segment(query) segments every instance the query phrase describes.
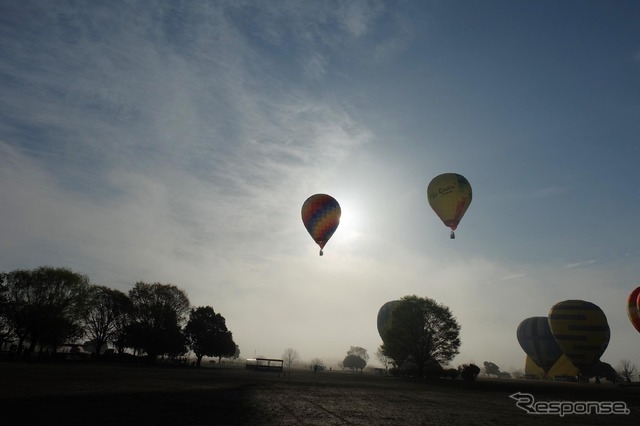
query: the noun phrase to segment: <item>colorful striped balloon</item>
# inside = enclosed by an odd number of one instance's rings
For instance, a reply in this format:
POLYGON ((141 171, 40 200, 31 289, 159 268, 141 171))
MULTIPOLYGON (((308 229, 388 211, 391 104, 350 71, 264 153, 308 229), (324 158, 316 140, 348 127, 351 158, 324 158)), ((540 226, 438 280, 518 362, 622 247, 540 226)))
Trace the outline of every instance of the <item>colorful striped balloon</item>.
POLYGON ((583 374, 587 375, 592 367, 597 363, 607 347, 610 339, 610 330, 607 319, 603 311, 596 305, 590 302, 579 300, 567 300, 556 304, 551 309, 548 316, 550 329, 558 344, 566 355, 579 370, 583 374))
POLYGON ((640 287, 633 290, 628 299, 627 311, 630 320, 634 327, 640 332, 640 287))
POLYGON ((324 194, 316 194, 309 197, 304 203, 301 210, 302 220, 308 232, 320 248, 320 256, 322 256, 324 247, 336 230, 339 224, 341 213, 341 209, 339 203, 331 196, 324 194))

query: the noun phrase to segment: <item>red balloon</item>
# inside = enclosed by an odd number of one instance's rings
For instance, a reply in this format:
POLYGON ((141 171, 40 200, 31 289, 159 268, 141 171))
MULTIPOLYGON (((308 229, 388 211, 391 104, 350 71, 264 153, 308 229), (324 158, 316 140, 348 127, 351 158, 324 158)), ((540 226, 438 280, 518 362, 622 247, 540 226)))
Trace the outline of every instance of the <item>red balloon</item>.
POLYGON ((634 290, 630 293, 628 300, 627 311, 629 318, 631 322, 638 332, 640 332, 640 286, 634 290))

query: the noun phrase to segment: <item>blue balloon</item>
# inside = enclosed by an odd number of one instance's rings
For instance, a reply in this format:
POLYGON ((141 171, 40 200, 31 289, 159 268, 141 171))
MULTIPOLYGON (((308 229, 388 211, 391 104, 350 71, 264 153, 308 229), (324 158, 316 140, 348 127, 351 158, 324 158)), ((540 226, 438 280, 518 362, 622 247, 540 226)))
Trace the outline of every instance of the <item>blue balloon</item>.
POLYGON ((530 356, 533 361, 547 373, 563 354, 561 347, 558 344, 551 331, 547 317, 531 317, 522 321, 518 327, 517 332, 517 339, 520 345, 526 354, 530 356))
POLYGON ((384 337, 383 335, 385 327, 390 318, 391 313, 393 308, 395 304, 399 302, 399 300, 390 301, 385 303, 380 309, 377 316, 377 326, 378 332, 382 340, 384 341, 384 337))

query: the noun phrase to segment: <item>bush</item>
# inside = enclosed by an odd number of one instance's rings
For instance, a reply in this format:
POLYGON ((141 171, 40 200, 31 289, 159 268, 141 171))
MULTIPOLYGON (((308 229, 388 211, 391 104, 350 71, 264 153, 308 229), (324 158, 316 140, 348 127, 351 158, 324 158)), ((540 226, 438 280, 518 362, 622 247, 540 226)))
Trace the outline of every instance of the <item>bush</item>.
POLYGON ((465 380, 468 381, 474 381, 480 373, 480 369, 477 365, 473 364, 463 364, 463 365, 459 367, 461 377, 465 380))
POLYGON ((446 379, 446 378, 455 379, 460 375, 460 371, 458 369, 452 368, 447 368, 449 369, 444 369, 442 373, 442 377, 446 379))

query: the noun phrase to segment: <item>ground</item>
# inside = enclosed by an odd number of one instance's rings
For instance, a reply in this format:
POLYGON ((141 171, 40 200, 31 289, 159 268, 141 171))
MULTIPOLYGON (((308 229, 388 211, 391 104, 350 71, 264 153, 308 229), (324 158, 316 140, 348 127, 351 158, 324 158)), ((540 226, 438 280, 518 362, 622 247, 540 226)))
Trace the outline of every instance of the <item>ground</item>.
POLYGON ((201 369, 118 364, 104 365, 85 362, 45 363, 0 362, 0 412, 3 419, 19 418, 25 424, 48 423, 71 425, 320 425, 544 425, 637 425, 640 421, 640 387, 615 386, 609 383, 593 384, 564 383, 509 379, 479 379, 474 382, 445 379, 419 380, 363 373, 335 371, 314 372, 299 370, 286 375, 220 366, 201 369), (516 406, 516 401, 508 396, 518 392, 531 394, 537 401, 622 401, 631 412, 627 415, 571 415, 529 414, 516 406))

